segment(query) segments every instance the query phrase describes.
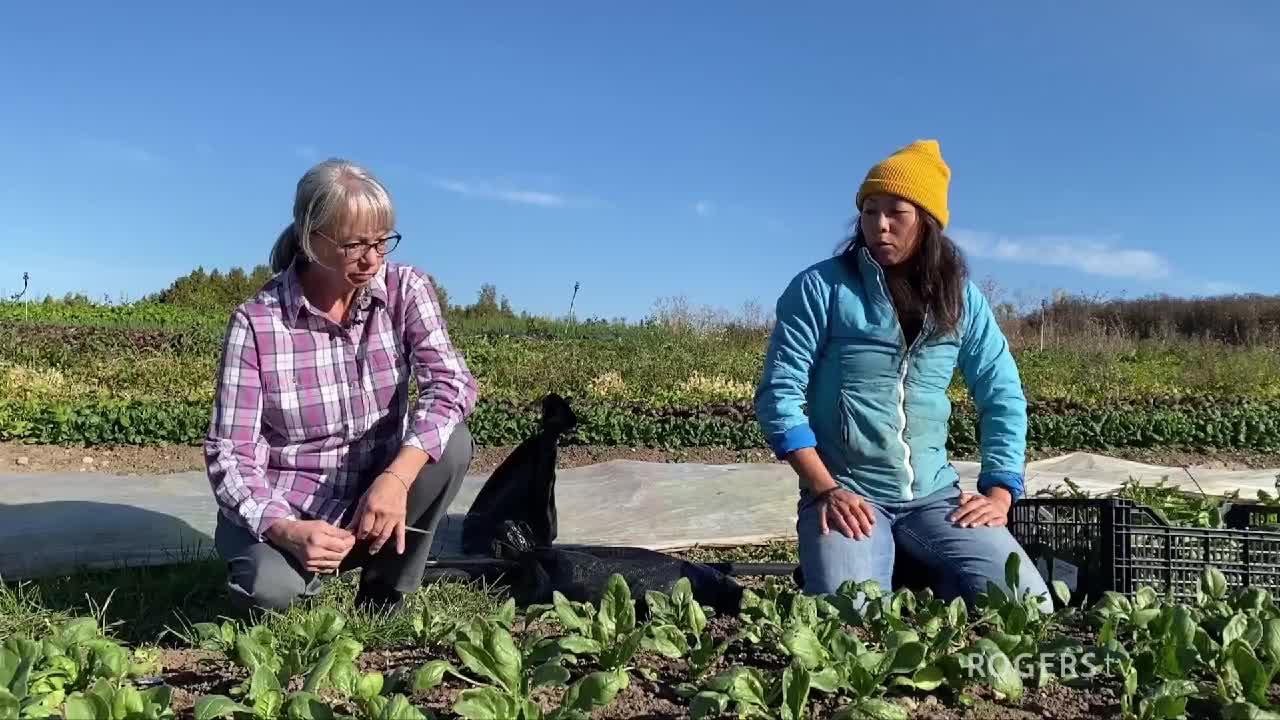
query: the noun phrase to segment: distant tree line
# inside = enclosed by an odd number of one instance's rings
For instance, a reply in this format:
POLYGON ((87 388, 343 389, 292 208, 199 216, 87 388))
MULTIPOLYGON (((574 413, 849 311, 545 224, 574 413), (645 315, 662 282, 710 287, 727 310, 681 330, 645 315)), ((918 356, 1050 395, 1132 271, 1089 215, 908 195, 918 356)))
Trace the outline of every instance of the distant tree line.
MULTIPOLYGON (((998 297, 999 289, 990 283, 983 285, 999 321, 1018 346, 1037 345, 1042 337, 1051 345, 1084 341, 1115 342, 1138 341, 1202 341, 1241 345, 1280 345, 1280 296, 1255 294, 1194 298, 1155 296, 1132 299, 1108 299, 1056 291, 1051 301, 1020 307, 998 297)), ((260 288, 272 276, 268 268, 261 264, 248 273, 235 266, 225 273, 198 268, 156 295, 155 301, 200 309, 229 311, 260 288)), ((682 298, 663 298, 656 301, 653 314, 644 323, 666 326, 679 331, 709 332, 715 331, 759 337, 770 329, 773 319, 759 303, 746 302, 739 313, 692 307, 682 298)), ((517 313, 493 283, 482 284, 472 304, 454 305, 446 289, 430 276, 446 315, 471 320, 528 319, 528 313, 517 313)))
POLYGON ((1190 298, 1165 295, 1154 295, 1131 299, 1118 299, 1055 291, 1050 298, 1017 304, 1008 301, 994 282, 979 283, 1002 327, 1015 346, 1056 346, 1085 343, 1110 345, 1139 342, 1207 342, 1243 346, 1280 346, 1280 295, 1240 294, 1190 298))
POLYGON ((178 278, 168 287, 151 298, 161 303, 203 310, 230 311, 257 292, 273 276, 268 265, 258 265, 249 274, 239 267, 233 267, 224 274, 218 268, 207 273, 203 267, 198 267, 188 275, 178 278))
MULTIPOLYGON (((187 275, 179 278, 166 288, 148 299, 156 302, 208 311, 229 312, 256 292, 271 279, 272 273, 267 265, 258 265, 250 273, 239 267, 233 267, 224 273, 216 269, 209 271, 200 266, 187 275)), ((469 318, 517 318, 508 298, 499 295, 496 285, 486 284, 480 288, 476 302, 462 306, 451 306, 448 292, 433 276, 428 275, 435 289, 439 303, 447 314, 469 318)))
MULTIPOLYGON (((1110 299, 1056 291, 1047 301, 1012 303, 993 282, 979 283, 1005 332, 1016 347, 1087 345, 1107 347, 1136 342, 1210 342, 1234 345, 1280 347, 1280 295, 1253 294, 1190 298, 1163 295, 1129 299, 1110 299)), ((693 306, 683 297, 657 299, 652 313, 639 324, 679 332, 716 333, 747 342, 756 342, 771 330, 773 318, 761 304, 749 301, 737 312, 693 306)), ((260 289, 272 277, 268 266, 260 265, 247 272, 239 267, 208 271, 199 267, 145 300, 213 312, 228 312, 260 289)), ((468 326, 502 332, 522 331, 556 334, 571 324, 577 328, 599 325, 626 325, 622 319, 567 322, 516 311, 493 283, 482 284, 472 304, 454 304, 447 290, 429 275, 447 317, 468 320, 468 326)), ((94 301, 80 293, 70 293, 60 300, 45 296, 43 303, 90 304, 94 301)))

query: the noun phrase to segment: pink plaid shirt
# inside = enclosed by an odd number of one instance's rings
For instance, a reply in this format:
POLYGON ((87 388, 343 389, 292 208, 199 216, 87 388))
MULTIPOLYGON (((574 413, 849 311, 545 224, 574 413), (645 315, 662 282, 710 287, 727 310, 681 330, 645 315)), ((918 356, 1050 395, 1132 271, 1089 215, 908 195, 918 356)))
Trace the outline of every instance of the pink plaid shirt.
POLYGON ((425 274, 411 266, 386 263, 377 276, 357 294, 348 327, 333 323, 304 298, 294 267, 278 275, 233 313, 225 339, 209 433, 204 444, 207 471, 221 512, 260 538, 279 519, 321 519, 336 524, 357 499, 362 480, 383 470, 405 444, 425 451, 433 462, 438 461, 455 427, 472 413, 478 395, 475 381, 449 339, 434 290, 425 274), (410 373, 416 378, 420 398, 410 418, 407 407, 410 373))

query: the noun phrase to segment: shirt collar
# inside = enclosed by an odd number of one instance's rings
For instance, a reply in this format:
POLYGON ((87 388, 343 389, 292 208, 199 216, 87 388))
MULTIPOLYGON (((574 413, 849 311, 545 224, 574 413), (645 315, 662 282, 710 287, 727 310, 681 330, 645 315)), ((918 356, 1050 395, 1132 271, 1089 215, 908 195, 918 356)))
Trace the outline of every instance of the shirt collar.
POLYGON ((372 298, 382 303, 384 307, 388 304, 387 275, 389 268, 389 263, 383 262, 382 266, 369 283, 367 287, 372 298))
MULTIPOLYGON (((296 258, 282 275, 282 288, 284 317, 289 326, 296 326, 301 310, 306 306, 310 312, 316 312, 304 295, 299 275, 301 266, 296 258)), ((370 304, 366 298, 380 302, 385 307, 388 303, 387 277, 388 263, 384 263, 369 284, 357 292, 354 298, 355 307, 359 311, 366 311, 370 304)))
POLYGON ((295 326, 304 301, 301 284, 298 274, 300 266, 296 258, 282 274, 281 284, 284 320, 291 326, 295 326))

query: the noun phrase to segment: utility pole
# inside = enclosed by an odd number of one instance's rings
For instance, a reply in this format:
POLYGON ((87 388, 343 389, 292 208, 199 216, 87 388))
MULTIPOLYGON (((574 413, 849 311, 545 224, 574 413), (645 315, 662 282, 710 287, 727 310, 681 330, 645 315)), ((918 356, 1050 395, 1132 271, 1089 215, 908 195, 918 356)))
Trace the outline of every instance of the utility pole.
POLYGON ((1046 322, 1046 316, 1047 300, 1042 299, 1041 306, 1040 331, 1040 351, 1043 352, 1045 348, 1046 322))

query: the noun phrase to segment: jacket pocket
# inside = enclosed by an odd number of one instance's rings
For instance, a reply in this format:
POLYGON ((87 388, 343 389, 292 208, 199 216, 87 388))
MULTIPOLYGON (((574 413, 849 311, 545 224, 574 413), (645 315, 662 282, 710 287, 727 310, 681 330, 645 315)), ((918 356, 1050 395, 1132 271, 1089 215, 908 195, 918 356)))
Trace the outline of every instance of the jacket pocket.
POLYGON ((837 408, 840 432, 841 453, 848 464, 853 464, 861 455, 861 437, 853 417, 853 410, 852 405, 849 401, 846 391, 841 390, 838 399, 837 408))

